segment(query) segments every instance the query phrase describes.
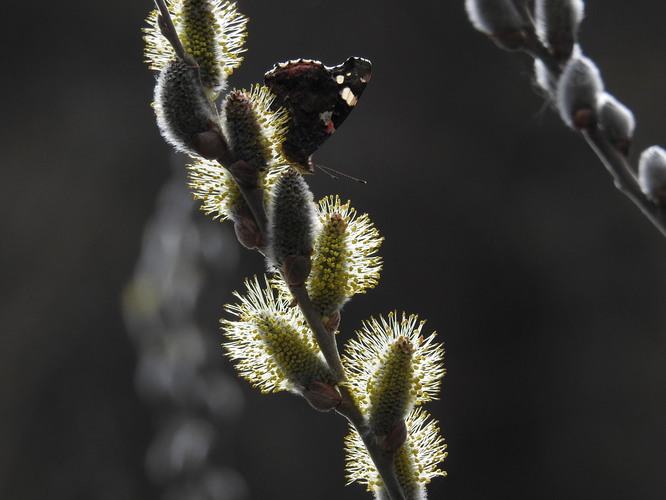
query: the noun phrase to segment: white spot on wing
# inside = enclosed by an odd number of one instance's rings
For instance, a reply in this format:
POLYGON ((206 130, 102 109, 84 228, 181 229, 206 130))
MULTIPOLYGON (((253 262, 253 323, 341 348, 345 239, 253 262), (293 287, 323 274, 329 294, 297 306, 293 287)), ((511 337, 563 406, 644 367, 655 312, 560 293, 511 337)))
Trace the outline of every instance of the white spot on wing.
POLYGON ((329 125, 328 124, 331 120, 332 115, 332 111, 328 111, 324 112, 321 112, 319 116, 322 121, 325 125, 329 125))
POLYGON ((340 85, 344 83, 344 77, 343 75, 339 75, 334 79, 336 79, 336 83, 340 85))
POLYGON ((345 87, 340 91, 340 95, 345 102, 350 106, 355 106, 357 102, 357 98, 354 94, 349 87, 345 87))

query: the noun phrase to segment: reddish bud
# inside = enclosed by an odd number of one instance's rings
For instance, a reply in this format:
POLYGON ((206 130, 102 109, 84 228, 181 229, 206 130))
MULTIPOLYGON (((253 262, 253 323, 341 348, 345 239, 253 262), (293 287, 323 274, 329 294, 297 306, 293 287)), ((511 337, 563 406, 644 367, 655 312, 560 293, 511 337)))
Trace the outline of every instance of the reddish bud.
POLYGON ((335 387, 323 382, 313 381, 301 392, 310 405, 316 410, 324 412, 337 408, 342 403, 342 397, 335 387))
POLYGON ((329 316, 324 325, 327 331, 331 332, 335 332, 338 328, 340 323, 341 317, 339 311, 335 311, 329 316))
POLYGON ((242 160, 240 160, 233 163, 229 168, 229 170, 237 182, 249 188, 257 187, 258 183, 258 168, 242 160))
POLYGON ((250 213, 246 213, 234 220, 234 228, 237 238, 242 245, 249 249, 260 248, 264 246, 263 236, 255 220, 250 213))
POLYGON ((285 281, 289 287, 295 288, 303 286, 309 275, 311 270, 311 259, 309 255, 288 255, 283 260, 283 272, 285 281))
POLYGON ((635 120, 632 112, 609 93, 604 93, 600 96, 598 113, 599 119, 599 125, 604 135, 613 146, 622 154, 626 156, 629 151, 635 127, 635 120))
POLYGON ((213 128, 212 123, 210 130, 194 134, 191 138, 191 147, 197 154, 206 159, 215 159, 223 157, 227 154, 227 146, 225 140, 219 132, 213 128))
POLYGON ((406 424, 404 420, 400 420, 389 432, 384 438, 381 443, 382 450, 386 452, 394 452, 404 445, 406 441, 408 433, 406 424))
POLYGON ((558 83, 557 90, 557 106, 561 117, 566 124, 575 129, 587 129, 596 126, 596 115, 600 95, 603 91, 603 82, 597 66, 588 58, 581 55, 570 59, 564 69, 558 83))

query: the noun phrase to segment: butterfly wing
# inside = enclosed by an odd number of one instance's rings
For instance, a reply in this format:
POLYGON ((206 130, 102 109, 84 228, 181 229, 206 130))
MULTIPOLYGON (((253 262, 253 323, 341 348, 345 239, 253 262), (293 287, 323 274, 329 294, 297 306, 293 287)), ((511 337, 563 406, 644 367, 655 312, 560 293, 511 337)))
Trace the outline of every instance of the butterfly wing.
POLYGON ((278 98, 278 103, 288 109, 289 117, 288 131, 282 146, 282 153, 290 163, 304 173, 315 172, 311 156, 340 125, 352 110, 370 78, 371 63, 364 59, 352 57, 339 66, 327 67, 320 62, 302 59, 279 64, 266 74, 264 79, 265 83, 278 98))
POLYGON ((369 60, 356 57, 350 57, 341 65, 329 68, 331 74, 338 85, 337 100, 333 113, 332 120, 336 129, 338 128, 354 108, 371 77, 371 64, 369 60))

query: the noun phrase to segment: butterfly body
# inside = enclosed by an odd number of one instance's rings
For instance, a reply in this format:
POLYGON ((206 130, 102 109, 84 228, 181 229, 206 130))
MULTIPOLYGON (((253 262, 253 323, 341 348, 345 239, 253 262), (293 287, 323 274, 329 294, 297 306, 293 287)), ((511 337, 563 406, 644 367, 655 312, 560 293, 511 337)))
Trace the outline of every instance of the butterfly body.
POLYGON ((289 112, 288 131, 282 146, 282 153, 289 162, 300 171, 306 173, 314 172, 312 155, 342 123, 353 109, 371 77, 371 64, 368 60, 356 57, 351 57, 338 66, 328 67, 317 61, 301 59, 279 64, 265 75, 265 84, 277 97, 277 103, 284 106, 289 112))

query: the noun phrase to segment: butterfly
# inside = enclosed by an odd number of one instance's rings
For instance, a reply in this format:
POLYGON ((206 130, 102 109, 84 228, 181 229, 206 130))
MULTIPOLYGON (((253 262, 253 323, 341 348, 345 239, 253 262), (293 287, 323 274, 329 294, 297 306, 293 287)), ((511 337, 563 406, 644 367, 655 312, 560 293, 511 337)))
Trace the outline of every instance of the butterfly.
POLYGON ((291 164, 303 173, 314 173, 312 155, 342 123, 354 108, 371 77, 371 64, 369 60, 357 57, 351 57, 338 66, 328 67, 318 61, 301 59, 278 64, 264 76, 265 85, 277 96, 276 103, 286 108, 289 114, 288 130, 282 146, 282 153, 291 164))

